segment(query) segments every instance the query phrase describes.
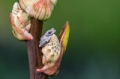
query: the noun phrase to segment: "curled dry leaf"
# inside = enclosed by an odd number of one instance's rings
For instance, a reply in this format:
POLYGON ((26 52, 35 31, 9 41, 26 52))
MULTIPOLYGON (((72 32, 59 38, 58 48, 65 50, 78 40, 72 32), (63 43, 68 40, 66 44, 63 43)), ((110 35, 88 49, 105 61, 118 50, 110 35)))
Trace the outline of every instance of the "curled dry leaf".
POLYGON ((25 10, 29 16, 33 17, 40 20, 47 20, 51 15, 55 5, 56 5, 57 1, 58 0, 19 0, 21 6, 23 10, 25 10))
POLYGON ((35 70, 40 73, 42 72, 48 75, 52 76, 57 74, 59 70, 60 65, 63 55, 64 51, 65 52, 67 45, 69 37, 70 29, 70 27, 68 22, 67 21, 61 32, 59 36, 60 37, 58 37, 53 34, 53 35, 50 40, 46 45, 46 46, 42 48, 43 58, 42 60, 44 65, 43 68, 35 70))
POLYGON ((29 32, 31 25, 28 15, 23 11, 17 2, 15 2, 13 6, 13 10, 12 11, 10 14, 10 19, 12 30, 13 33, 15 37, 19 40, 32 40, 33 38, 31 34, 29 32))

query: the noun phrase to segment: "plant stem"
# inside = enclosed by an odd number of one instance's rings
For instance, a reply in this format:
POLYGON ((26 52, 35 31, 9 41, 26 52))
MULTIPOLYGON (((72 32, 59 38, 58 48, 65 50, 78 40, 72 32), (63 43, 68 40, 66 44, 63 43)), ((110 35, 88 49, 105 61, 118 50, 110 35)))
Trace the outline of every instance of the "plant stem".
POLYGON ((48 76, 43 73, 36 73, 36 69, 38 68, 42 68, 43 64, 42 66, 42 55, 41 48, 39 48, 39 43, 42 31, 43 23, 43 21, 38 20, 34 18, 31 18, 31 28, 30 33, 32 34, 33 38, 34 39, 30 41, 26 41, 27 48, 28 54, 29 67, 30 71, 30 79, 48 79, 48 76))

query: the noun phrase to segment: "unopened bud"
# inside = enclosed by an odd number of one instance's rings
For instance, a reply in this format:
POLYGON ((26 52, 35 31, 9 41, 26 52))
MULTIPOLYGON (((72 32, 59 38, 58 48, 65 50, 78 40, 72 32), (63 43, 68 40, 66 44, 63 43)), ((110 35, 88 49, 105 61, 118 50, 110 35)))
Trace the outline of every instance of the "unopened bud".
POLYGON ((29 32, 31 25, 28 15, 23 11, 17 2, 15 2, 13 6, 13 9, 10 15, 10 19, 12 30, 13 33, 15 37, 19 40, 32 40, 33 38, 31 34, 29 32))
POLYGON ((55 5, 57 2, 57 0, 20 0, 20 4, 23 10, 25 10, 30 17, 34 17, 35 18, 44 21, 42 20, 47 20, 51 15, 55 5))

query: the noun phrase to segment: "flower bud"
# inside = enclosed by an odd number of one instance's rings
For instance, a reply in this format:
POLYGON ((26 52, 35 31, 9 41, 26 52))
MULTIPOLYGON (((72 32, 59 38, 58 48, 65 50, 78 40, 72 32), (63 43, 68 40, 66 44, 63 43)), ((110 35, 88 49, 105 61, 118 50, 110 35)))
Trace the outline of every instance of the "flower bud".
POLYGON ((57 2, 57 0, 20 0, 20 4, 22 8, 26 11, 28 15, 37 19, 42 20, 47 20, 51 15, 55 5, 57 2))
POLYGON ((15 37, 19 40, 32 40, 33 38, 31 34, 29 32, 31 25, 28 15, 23 11, 17 2, 15 2, 13 6, 13 9, 10 15, 10 19, 12 30, 13 33, 15 37))

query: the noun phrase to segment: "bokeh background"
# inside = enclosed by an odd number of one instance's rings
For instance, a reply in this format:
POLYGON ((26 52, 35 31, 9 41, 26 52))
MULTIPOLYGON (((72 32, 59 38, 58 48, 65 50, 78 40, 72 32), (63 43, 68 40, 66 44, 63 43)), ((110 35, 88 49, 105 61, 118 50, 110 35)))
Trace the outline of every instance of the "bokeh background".
MULTIPOLYGON (((69 21, 71 26, 71 30, 69 42, 66 53, 64 55, 61 66, 60 71, 58 75, 54 77, 50 77, 49 79, 120 79, 120 0, 58 0, 58 4, 56 6, 50 19, 45 22, 44 21, 43 34, 47 30, 53 27, 57 30, 56 34, 60 34, 59 33, 66 21, 69 21)), ((26 46, 25 42, 21 42, 15 39, 11 31, 9 19, 9 15, 12 9, 13 3, 19 0, 1 0, 0 3, 0 79, 29 79, 29 71, 27 53, 26 46)))

